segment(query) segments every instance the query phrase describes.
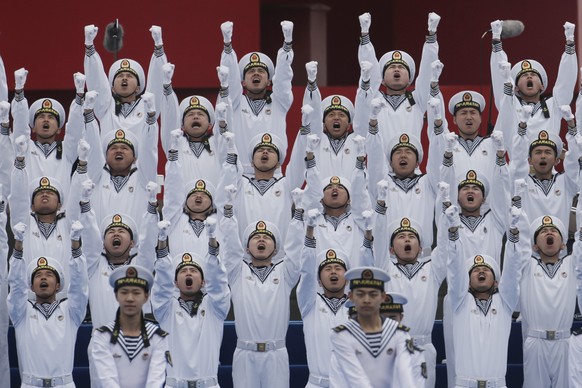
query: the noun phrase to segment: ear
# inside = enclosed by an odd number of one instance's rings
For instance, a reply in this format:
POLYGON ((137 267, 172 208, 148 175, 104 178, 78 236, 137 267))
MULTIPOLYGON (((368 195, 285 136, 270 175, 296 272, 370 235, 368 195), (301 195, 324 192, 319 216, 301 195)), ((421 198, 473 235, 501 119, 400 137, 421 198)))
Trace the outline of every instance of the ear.
POLYGON ((175 288, 178 288, 177 281, 174 281, 174 284, 175 288))
POLYGON ((537 244, 534 244, 532 248, 533 251, 535 252, 539 252, 539 246, 538 248, 537 244))
POLYGON ((531 157, 528 157, 528 164, 531 165, 532 165, 531 157))
POLYGON ((389 248, 390 254, 394 255, 395 253, 393 246, 392 246, 389 248))
POLYGON ((457 124, 456 115, 453 115, 453 122, 456 126, 457 124))
POLYGON ((135 244, 134 240, 131 240, 129 246, 131 248, 132 248, 136 245, 135 244))
POLYGON ((56 132, 57 135, 61 133, 61 128, 59 128, 56 132))

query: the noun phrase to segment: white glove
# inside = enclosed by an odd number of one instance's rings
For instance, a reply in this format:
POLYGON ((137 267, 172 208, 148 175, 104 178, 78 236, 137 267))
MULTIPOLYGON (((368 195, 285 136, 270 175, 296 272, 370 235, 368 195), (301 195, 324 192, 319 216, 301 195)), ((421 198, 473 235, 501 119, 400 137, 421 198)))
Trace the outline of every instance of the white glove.
POLYGON ((210 216, 206 218, 205 223, 205 227, 208 238, 216 238, 217 219, 213 216, 210 216))
POLYGON ((438 191, 438 198, 440 203, 446 202, 450 202, 450 184, 447 183, 443 181, 439 181, 437 185, 438 191))
POLYGON ((156 47, 164 45, 163 44, 162 33, 162 29, 160 26, 152 25, 152 26, 149 30, 151 33, 152 38, 156 47))
POLYGON ((81 239, 81 235, 84 228, 81 222, 77 220, 71 224, 70 233, 70 239, 74 241, 78 241, 81 239))
POLYGON ((320 139, 318 135, 314 134, 307 135, 306 153, 312 153, 318 148, 320 141, 320 139))
POLYGON ((0 101, 0 123, 8 123, 9 121, 10 104, 6 101, 0 101))
POLYGON ((450 228, 455 227, 459 227, 460 225, 460 217, 458 209, 459 208, 455 205, 450 205, 445 211, 445 215, 448 223, 448 227, 450 228))
POLYGON ((233 205, 234 203, 237 191, 237 187, 235 185, 231 184, 223 188, 225 189, 226 199, 226 205, 233 205))
POLYGON ((564 25, 564 29, 565 37, 567 41, 574 41, 575 24, 568 22, 567 21, 564 25))
POLYGON ((83 73, 77 72, 73 74, 75 87, 76 91, 77 94, 81 94, 84 93, 86 78, 86 77, 83 73))
POLYGON ((232 40, 233 26, 233 22, 229 21, 227 21, 222 23, 220 27, 222 32, 223 38, 223 42, 226 44, 231 42, 232 40))
POLYGON ((301 107, 301 125, 305 127, 311 123, 311 115, 314 111, 313 107, 307 104, 301 107))
POLYGON ((170 138, 171 142, 170 147, 171 150, 178 150, 179 148, 179 143, 180 139, 183 135, 183 131, 182 130, 178 128, 171 131, 170 136, 171 134, 170 138))
POLYGON ((377 201, 386 201, 388 195, 389 185, 389 184, 387 180, 382 180, 378 182, 377 183, 377 201))
POLYGON ((568 105, 561 105, 560 108, 560 110, 562 117, 565 121, 569 121, 574 119, 575 118, 574 114, 573 114, 570 106, 568 105))
POLYGON ((521 197, 526 190, 527 188, 527 184, 525 180, 520 178, 521 179, 516 179, 514 183, 514 197, 521 197))
POLYGON ((238 154, 234 138, 235 138, 235 134, 231 132, 225 132, 221 135, 223 136, 227 146, 227 153, 230 154, 238 154))
POLYGON ((377 120, 379 114, 384 107, 385 105, 383 98, 378 97, 373 99, 372 98, 371 105, 370 120, 377 120))
POLYGON ((491 138, 497 152, 498 151, 505 151, 504 139, 503 134, 500 130, 494 130, 491 134, 491 138))
POLYGON ((362 81, 369 81, 370 79, 370 72, 373 66, 371 62, 367 61, 361 61, 360 64, 361 73, 361 77, 362 81))
POLYGON ((280 23, 282 27, 282 31, 284 36, 284 42, 289 43, 293 42, 292 41, 293 27, 294 26, 293 22, 284 20, 280 23))
POLYGON ((26 224, 20 222, 13 226, 12 227, 13 234, 15 240, 20 241, 22 242, 24 239, 24 235, 26 231, 26 224))
POLYGON ((159 186, 156 182, 150 181, 146 184, 146 189, 148 193, 148 201, 151 203, 155 203, 157 200, 157 194, 159 186))
POLYGON ((90 144, 84 139, 80 139, 77 146, 77 154, 80 161, 84 161, 85 163, 88 159, 88 156, 91 148, 90 144))
POLYGON ((295 208, 298 209, 303 209, 303 200, 304 192, 305 191, 298 187, 294 189, 291 192, 294 205, 295 203, 295 208))
POLYGON ((437 14, 433 12, 430 12, 428 16, 428 31, 431 33, 435 33, 437 32, 437 28, 441 19, 441 17, 437 14))
POLYGON ((28 147, 28 143, 27 139, 25 135, 21 135, 15 139, 16 150, 16 157, 25 157, 28 147))
POLYGON ((365 231, 373 230, 375 222, 374 212, 370 210, 365 210, 362 212, 362 216, 363 226, 365 231))
POLYGON ((99 93, 95 90, 91 90, 86 93, 84 98, 83 105, 83 109, 86 110, 93 110, 99 93))
POLYGON ((307 78, 310 83, 312 83, 316 80, 318 67, 318 62, 316 61, 310 61, 305 64, 305 66, 307 74, 307 78))
POLYGON ((81 196, 80 201, 84 203, 86 203, 90 201, 92 194, 93 190, 95 186, 94 182, 90 179, 87 179, 81 183, 81 196))
POLYGON ((509 82, 513 82, 511 78, 511 64, 507 61, 501 61, 499 62, 498 63, 498 67, 500 71, 501 76, 503 80, 509 82))
POLYGON ((445 142, 445 152, 453 152, 453 149, 457 141, 458 135, 452 132, 451 132, 444 134, 445 142))
POLYGON ((317 209, 311 209, 307 211, 306 223, 308 227, 315 227, 319 218, 321 214, 319 210, 317 209))
POLYGON ((170 62, 166 63, 162 66, 163 78, 163 85, 167 85, 171 84, 175 68, 175 65, 170 62))
POLYGON ((142 99, 144 103, 144 108, 147 113, 154 113, 156 112, 155 101, 155 97, 153 93, 148 92, 144 92, 142 96, 142 99))
POLYGON ((500 40, 503 26, 503 22, 500 20, 496 20, 492 22, 491 23, 492 39, 495 40, 500 40))
POLYGON ((24 88, 26 81, 28 72, 29 71, 24 68, 20 68, 14 72, 15 80, 15 88, 16 90, 20 90, 24 88))
POLYGON ((523 105, 525 106, 518 106, 516 109, 517 116, 520 123, 527 123, 530 117, 533 110, 532 106, 528 105, 523 105))
POLYGON ((84 41, 85 46, 92 46, 98 31, 98 27, 92 24, 91 25, 87 25, 84 27, 85 43, 84 41))
POLYGON ((361 29, 361 33, 362 35, 367 34, 369 33, 369 29, 371 25, 371 14, 367 12, 360 15, 359 16, 359 20, 361 29))
POLYGON ((433 82, 438 83, 444 67, 444 65, 441 61, 437 59, 431 63, 431 82, 433 82))
POLYGON ((366 139, 362 136, 360 135, 356 135, 353 139, 353 140, 355 147, 355 151, 356 157, 365 157, 366 155, 365 143, 366 139))
POLYGON ((158 229, 158 240, 161 241, 166 241, 168 237, 168 231, 171 224, 169 220, 162 220, 157 223, 158 229))
POLYGON ((229 69, 228 67, 224 66, 219 66, 215 69, 217 69, 217 73, 221 88, 225 88, 228 87, 229 69))
POLYGON ((226 122, 227 120, 227 112, 228 104, 224 102, 219 102, 221 103, 216 104, 215 111, 215 122, 226 122))
POLYGON ((522 209, 512 206, 510 210, 511 219, 510 224, 510 229, 516 229, 522 214, 522 209))
POLYGON ((428 102, 428 105, 434 118, 434 120, 442 120, 442 116, 441 107, 442 107, 441 100, 435 97, 431 97, 428 102))

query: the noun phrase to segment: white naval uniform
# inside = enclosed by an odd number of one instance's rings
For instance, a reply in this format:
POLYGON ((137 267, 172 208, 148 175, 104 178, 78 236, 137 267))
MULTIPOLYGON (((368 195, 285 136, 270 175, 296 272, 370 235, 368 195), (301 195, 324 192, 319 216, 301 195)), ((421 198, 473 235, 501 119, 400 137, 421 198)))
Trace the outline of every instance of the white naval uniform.
POLYGON ((57 302, 58 306, 47 319, 35 306, 35 302, 28 299, 28 279, 31 275, 26 273, 26 264, 15 250, 10 262, 10 270, 8 278, 11 291, 8 296, 8 306, 10 317, 14 326, 21 378, 23 382, 21 386, 26 388, 36 386, 25 383, 32 380, 38 383, 38 379, 61 379, 66 383, 61 386, 67 388, 75 387, 72 377, 77 331, 85 316, 88 297, 87 275, 85 258, 80 249, 69 253, 70 260, 68 264, 71 277, 67 292, 68 297, 57 302))
MULTIPOLYGON (((554 275, 550 277, 536 257, 530 257, 524 267, 521 282, 521 293, 520 302, 522 322, 522 330, 524 334, 523 352, 524 370, 524 387, 533 388, 539 387, 552 388, 566 387, 568 383, 568 345, 576 300, 576 287, 575 256, 568 255, 563 257, 557 262, 554 275)), ((579 243, 576 248, 580 249, 579 243)))
POLYGON ((14 117, 12 139, 15 139, 22 135, 26 136, 28 144, 25 156, 26 161, 29 172, 29 179, 38 181, 40 177, 46 176, 56 178, 61 184, 66 194, 69 188, 72 172, 72 166, 77 157, 77 145, 82 136, 83 125, 82 110, 82 101, 80 98, 73 101, 70 107, 70 112, 67 123, 63 127, 65 134, 62 142, 58 141, 55 147, 47 157, 43 151, 31 137, 31 129, 29 126, 29 107, 26 99, 23 95, 21 100, 17 95, 12 102, 11 108, 13 119, 14 117), (58 157, 59 152, 60 160, 58 157))
MULTIPOLYGON (((559 135, 562 116, 560 110, 560 105, 570 105, 578 76, 577 56, 575 52, 575 46, 566 46, 565 50, 561 57, 556 82, 552 91, 552 97, 544 99, 549 117, 544 118, 544 110, 541 103, 535 104, 531 117, 527 120, 528 131, 536 134, 543 130, 559 135)), ((513 90, 505 89, 504 82, 507 80, 502 77, 498 62, 509 60, 507 54, 503 51, 501 42, 493 45, 490 61, 493 92, 496 107, 500 113, 500 119, 504 124, 498 127, 504 132, 505 139, 512 139, 519 122, 515 109, 521 104, 526 104, 521 99, 513 95, 513 90), (503 101, 505 90, 509 99, 506 106, 503 101)))
POLYGON ((289 361, 285 341, 289 320, 290 294, 299 277, 299 269, 300 251, 302 247, 301 239, 304 234, 302 222, 295 219, 291 221, 289 233, 285 248, 286 255, 281 259, 281 243, 277 241, 277 249, 279 253, 275 254, 271 271, 263 282, 251 271, 250 261, 245 253, 246 241, 241 242, 238 236, 238 228, 236 218, 230 215, 220 218, 220 226, 225 237, 223 255, 231 290, 235 316, 235 325, 238 341, 233 360, 233 380, 235 388, 289 388, 289 361))
MULTIPOLYGON (((301 279, 297 288, 297 299, 303 322, 303 328, 308 365, 310 373, 310 377, 306 388, 329 387, 329 378, 331 351, 331 339, 329 335, 329 330, 348 320, 348 310, 343 306, 347 300, 346 295, 338 300, 336 305, 332 306, 333 301, 326 297, 318 285, 318 273, 317 252, 322 250, 316 247, 316 240, 306 238, 301 254, 301 279)), ((371 246, 371 241, 364 240, 362 251, 363 258, 360 265, 370 267, 373 263, 373 256, 371 246)), ((348 259, 341 257, 342 260, 348 259)))
MULTIPOLYGON (((8 287, 8 250, 9 252, 7 229, 4 227, 0 229, 0 260, 7 259, 0 264, 0 381, 4 381, 10 387, 10 369, 8 351, 8 340, 9 316, 7 303, 8 287)), ((6 202, 4 201, 0 203, 0 225, 6 225, 7 217, 5 210, 6 202)), ((0 66, 2 66, 2 61, 0 56, 0 66)), ((0 76, 2 73, 0 68, 0 76)), ((0 78, 0 86, 1 84, 1 76, 0 78)))
MULTIPOLYGON (((381 268, 390 275, 390 291, 402 293, 408 300, 406 307, 406 312, 401 323, 410 328, 409 333, 413 340, 415 346, 421 349, 426 366, 426 373, 427 377, 424 387, 435 387, 436 377, 436 349, 432 343, 432 333, 438 302, 439 289, 446 275, 446 259, 443 255, 442 243, 446 243, 446 228, 439 225, 437 236, 437 246, 430 256, 419 257, 413 265, 412 270, 408 272, 398 264, 397 259, 390 254, 390 241, 393 231, 387 229, 394 219, 386 208, 376 204, 375 248, 375 267, 381 268)), ((415 374, 422 374, 422 364, 417 362, 418 369, 415 369, 415 374)))
MULTIPOLYGON (((137 137, 141 139, 143 130, 142 123, 147 115, 142 102, 141 95, 144 90, 144 85, 140 85, 140 91, 134 103, 130 104, 126 104, 129 108, 125 115, 122 113, 115 115, 115 100, 112 95, 112 86, 104 69, 102 61, 94 46, 89 47, 91 48, 86 48, 84 59, 84 70, 86 77, 86 85, 88 91, 94 90, 99 93, 95 105, 95 114, 100 123, 101 131, 101 135, 105 135, 111 131, 120 129, 132 131, 137 137)), ((146 91, 152 93, 155 97, 156 111, 159 115, 163 94, 162 67, 167 62, 167 58, 162 47, 161 49, 156 49, 151 57, 147 76, 146 91)))
MULTIPOLYGON (((176 288, 174 284, 175 269, 169 256, 167 250, 158 251, 158 258, 155 264, 156 273, 155 281, 152 290, 152 300, 153 312, 160 325, 169 331, 168 344, 173 363, 166 366, 167 376, 180 382, 217 379, 220 350, 223 334, 224 323, 230 307, 230 291, 228 287, 226 271, 218 256, 218 249, 207 246, 207 257, 205 261, 204 276, 205 282, 203 299, 194 315, 182 308, 178 299, 175 295, 176 288)), ((215 384, 210 383, 205 387, 219 387, 215 384)), ((166 386, 174 386, 167 383, 166 386)))
POLYGON ((413 350, 410 346, 410 336, 407 328, 390 319, 385 319, 383 323, 381 344, 377 354, 373 353, 369 343, 365 338, 365 334, 356 320, 348 320, 343 324, 333 329, 331 336, 332 351, 330 375, 330 387, 337 388, 416 388, 415 379, 412 371, 414 363, 412 356, 413 350))
MULTIPOLYGON (((503 275, 495 274, 495 278, 498 279, 498 292, 491 295, 486 315, 477 304, 474 295, 468 291, 469 275, 464 261, 470 257, 463 257, 462 241, 457 233, 449 233, 449 240, 445 254, 448 256, 447 266, 448 298, 451 307, 454 332, 454 349, 456 380, 455 387, 476 387, 479 381, 486 381, 486 387, 506 387, 505 378, 507 370, 507 353, 513 312, 519 300, 521 269, 531 250, 528 232, 527 221, 522 219, 519 236, 509 234, 505 252, 506 257, 503 275)), ((475 251, 472 256, 479 255, 475 251)), ((522 290, 522 295, 527 291, 522 290)))
MULTIPOLYGON (((404 132, 415 135, 420 140, 422 129, 424 125, 424 115, 427 109, 427 104, 430 97, 430 87, 431 63, 438 59, 439 46, 435 35, 427 36, 423 47, 421 60, 416 79, 414 91, 408 92, 398 106, 394 109, 388 102, 378 115, 378 122, 379 132, 386 146, 391 138, 404 132)), ((355 106, 357 110, 361 109, 359 105, 365 105, 370 106, 372 99, 379 97, 387 100, 389 99, 379 88, 383 80, 383 70, 379 66, 374 47, 369 39, 361 39, 358 51, 358 62, 367 61, 373 64, 370 74, 369 90, 363 90, 361 81, 356 96, 355 106)), ((383 149, 388 154, 390 150, 383 149)))
POLYGON ((89 347, 90 358, 94 363, 93 367, 96 372, 95 381, 99 383, 93 388, 160 388, 164 386, 166 365, 171 360, 169 351, 167 333, 153 323, 146 320, 145 327, 151 346, 140 348, 134 358, 130 360, 125 349, 120 342, 123 340, 124 334, 120 329, 118 341, 114 344, 110 342, 114 326, 114 321, 94 331, 89 347))
POLYGON ((86 117, 86 131, 85 136, 87 141, 91 146, 87 163, 87 176, 96 184, 92 194, 92 206, 95 212, 96 218, 99 223, 106 216, 118 213, 127 214, 135 220, 140 231, 143 211, 147 204, 149 196, 146 189, 148 182, 155 182, 157 176, 158 144, 158 124, 151 118, 141 118, 140 132, 136 135, 139 144, 134 145, 137 157, 133 165, 128 179, 117 192, 111 178, 110 168, 106 165, 106 158, 99 134, 99 126, 94 118, 86 117))
MULTIPOLYGON (((569 376, 568 381, 570 387, 582 387, 582 366, 579 361, 582 359, 582 331, 579 329, 573 331, 569 340, 568 367, 568 372, 569 376)), ((575 261, 576 275, 576 288, 578 304, 579 308, 582 301, 582 242, 580 239, 581 235, 578 231, 576 234, 577 239, 574 243, 572 256, 575 261)))
MULTIPOLYGON (((270 95, 271 103, 266 102, 259 112, 255 114, 247 98, 243 93, 242 81, 236 53, 231 47, 222 50, 220 65, 229 67, 228 89, 220 93, 217 102, 225 102, 232 106, 233 115, 232 130, 235 134, 235 141, 238 151, 243 152, 249 148, 249 142, 254 136, 268 132, 279 137, 283 143, 282 153, 286 154, 287 148, 286 116, 293 102, 292 82, 293 72, 291 66, 294 56, 293 48, 286 45, 278 50, 274 74, 270 74, 272 81, 272 94, 270 95)), ((245 172, 253 171, 249 160, 241 159, 245 172)))
MULTIPOLYGON (((170 225, 168 234, 169 238, 168 243, 171 254, 178 254, 182 252, 188 252, 197 254, 204 259, 204 263, 199 263, 205 271, 205 260, 208 250, 208 240, 204 223, 199 235, 198 235, 190 222, 190 217, 184 212, 185 196, 187 194, 184 188, 187 182, 183 179, 185 171, 181 163, 183 153, 178 151, 178 160, 174 160, 174 156, 170 156, 166 162, 165 173, 166 173, 164 195, 164 205, 162 211, 163 219, 170 221, 170 225)), ((216 229, 216 235, 219 242, 223 241, 221 229, 216 229)))

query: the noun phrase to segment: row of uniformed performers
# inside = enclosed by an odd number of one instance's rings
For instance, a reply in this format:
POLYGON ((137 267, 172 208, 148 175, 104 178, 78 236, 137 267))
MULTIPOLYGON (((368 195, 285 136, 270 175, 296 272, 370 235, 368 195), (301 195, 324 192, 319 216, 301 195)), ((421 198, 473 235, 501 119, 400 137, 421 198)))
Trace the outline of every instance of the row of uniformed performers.
MULTIPOLYGON (((74 343, 88 303, 94 330, 89 350, 92 384, 105 387, 216 386, 223 322, 233 301, 237 340, 233 363, 233 380, 235 387, 289 387, 289 363, 285 341, 289 321, 290 293, 298 282, 297 298, 303 321, 309 371, 308 387, 435 387, 436 351, 431 339, 440 285, 446 277, 449 289, 444 305, 449 387, 504 387, 511 316, 518 309, 522 318, 525 387, 556 387, 581 384, 582 342, 570 332, 575 306, 580 244, 577 232, 572 255, 566 251, 571 204, 580 184, 582 142, 570 104, 578 75, 573 23, 564 23, 565 47, 552 97, 545 97, 548 76, 540 63, 529 58, 511 65, 502 47, 503 21, 492 21, 491 73, 498 120, 491 136, 482 136, 483 95, 469 89, 444 102, 438 86, 443 64, 438 60, 437 14, 430 13, 420 66, 402 50, 389 51, 378 59, 370 38, 371 14, 360 15, 361 36, 358 55, 361 71, 354 103, 342 95, 322 96, 317 84, 317 62, 306 63, 308 83, 303 98, 300 129, 286 127, 286 116, 292 103, 293 22, 281 21, 283 40, 274 64, 266 54, 252 51, 239 60, 233 46, 233 22, 221 24, 224 46, 217 71, 220 88, 216 104, 201 96, 188 96, 180 102, 171 85, 174 68, 165 55, 161 27, 151 26, 154 49, 147 75, 139 63, 131 59, 116 60, 107 73, 93 43, 99 29, 92 24, 85 27, 84 74, 74 73, 75 97, 66 116, 62 103, 47 97, 29 104, 25 96, 26 69, 15 70, 14 98, 9 104, 5 68, 0 69, 0 182, 2 186, 1 220, 5 223, 7 208, 16 242, 8 265, 2 265, 2 293, 11 290, 2 311, 2 341, 6 341, 8 313, 15 328, 22 386, 73 386, 74 343), (159 136, 166 158, 163 210, 158 208, 157 161, 159 136), (289 148, 287 134, 296 133, 289 162, 283 175, 281 167, 289 148), (428 117, 428 150, 420 142, 425 113, 428 117), (567 152, 560 134, 561 119, 567 122, 567 152), (143 319, 143 312, 152 313, 158 324, 143 319), (445 116, 445 105, 454 119, 450 128, 445 116), (427 157, 426 172, 418 168, 427 157), (562 160, 563 172, 555 170, 562 160)), ((0 231, 2 255, 8 256, 8 236, 0 231)), ((1 357, 4 376, 8 373, 7 357, 1 357)))

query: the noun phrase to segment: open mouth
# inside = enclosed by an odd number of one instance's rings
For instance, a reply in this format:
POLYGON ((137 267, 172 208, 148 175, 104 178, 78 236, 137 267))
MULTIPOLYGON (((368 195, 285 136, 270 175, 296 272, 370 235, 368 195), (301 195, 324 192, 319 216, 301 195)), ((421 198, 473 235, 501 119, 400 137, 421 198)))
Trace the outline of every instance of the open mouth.
POLYGON ((40 288, 43 289, 49 288, 48 287, 48 283, 46 282, 41 282, 40 284, 40 288))
POLYGON ((258 250, 261 251, 261 252, 266 250, 266 245, 263 243, 259 243, 257 247, 258 250))
POLYGON ((127 87, 128 86, 128 82, 126 81, 122 81, 121 86, 123 87, 127 87))
POLYGON ((114 240, 113 238, 112 245, 113 247, 117 247, 121 246, 121 239, 117 238, 115 238, 114 240))
POLYGON ((338 122, 334 122, 333 124, 333 128, 335 129, 339 129, 340 127, 340 123, 338 122))
POLYGON ((189 278, 186 278, 185 282, 186 286, 190 287, 191 286, 193 285, 193 281, 192 278, 188 277, 189 278))
POLYGON ((44 123, 42 127, 43 129, 48 130, 50 127, 51 126, 47 123, 44 123))
POLYGON ((400 73, 394 73, 394 75, 393 75, 395 79, 399 79, 401 77, 400 73))
POLYGON ((403 159, 404 160, 400 160, 399 163, 400 166, 407 166, 408 164, 408 162, 407 161, 403 159))
POLYGON ((478 277, 478 279, 481 283, 482 282, 486 280, 486 278, 485 274, 481 273, 480 273, 478 277))
POLYGON ((268 161, 269 159, 268 155, 265 155, 261 156, 261 161, 268 161))
POLYGON ((413 247, 409 244, 406 244, 404 247, 404 251, 408 253, 411 252, 412 248, 413 247))
POLYGON ((339 280, 339 277, 335 275, 331 275, 333 276, 330 276, 330 281, 335 282, 339 280))
POLYGON ((553 245, 554 243, 554 237, 552 236, 548 236, 546 239, 547 246, 548 245, 553 245))
POLYGON ((115 156, 115 160, 123 160, 124 158, 125 157, 121 154, 116 154, 115 156))
POLYGON ((474 202, 474 196, 472 195, 468 195, 467 197, 467 201, 471 203, 474 202))
POLYGON ((533 86, 533 81, 529 80, 528 80, 526 84, 526 85, 528 88, 532 88, 533 86))
POLYGON ((337 190, 333 190, 331 194, 332 199, 333 198, 337 198, 339 194, 337 190))

